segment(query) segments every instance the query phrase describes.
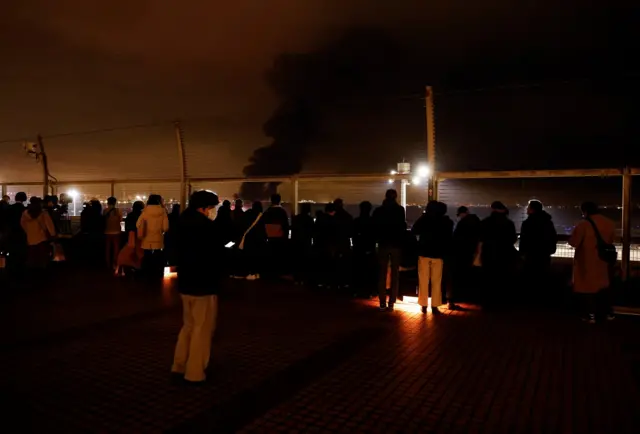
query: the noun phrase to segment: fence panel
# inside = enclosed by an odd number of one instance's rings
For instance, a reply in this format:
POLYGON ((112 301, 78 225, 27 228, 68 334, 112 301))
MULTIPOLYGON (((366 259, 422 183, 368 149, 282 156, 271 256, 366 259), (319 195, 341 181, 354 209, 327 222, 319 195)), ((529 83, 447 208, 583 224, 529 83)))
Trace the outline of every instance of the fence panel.
MULTIPOLYGON (((600 206, 603 214, 615 221, 618 238, 622 235, 622 177, 590 178, 579 178, 530 178, 508 179, 451 179, 440 181, 438 191, 439 200, 449 204, 449 213, 453 218, 457 207, 463 205, 482 218, 490 215, 490 205, 492 201, 501 200, 509 209, 510 216, 519 232, 522 223, 527 217, 526 209, 529 199, 539 199, 544 205, 546 210, 552 217, 558 234, 566 239, 575 225, 581 218, 580 204, 586 200, 595 202, 600 206)), ((565 241, 560 241, 556 257, 573 257, 573 249, 568 246, 565 241)), ((631 261, 640 261, 640 245, 631 244, 631 261)), ((640 210, 635 206, 632 211, 635 220, 639 217, 640 210)), ((633 227, 632 237, 639 237, 640 233, 637 227, 633 227)), ((622 252, 621 245, 618 244, 620 256, 622 252)))
POLYGON ((10 197, 11 201, 15 201, 15 194, 19 192, 25 192, 28 198, 35 196, 42 197, 43 189, 43 185, 41 184, 39 185, 10 185, 6 187, 7 195, 11 196, 10 197))

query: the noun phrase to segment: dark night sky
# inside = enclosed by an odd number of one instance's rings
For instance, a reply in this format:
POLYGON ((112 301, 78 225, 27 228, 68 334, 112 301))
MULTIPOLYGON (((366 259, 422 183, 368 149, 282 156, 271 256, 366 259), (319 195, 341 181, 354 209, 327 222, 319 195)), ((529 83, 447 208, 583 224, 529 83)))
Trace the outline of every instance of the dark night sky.
MULTIPOLYGON (((191 176, 239 176, 256 147, 269 147, 245 173, 358 171, 383 171, 402 157, 418 162, 425 159, 423 85, 432 83, 436 88, 438 161, 441 169, 454 170, 640 165, 638 153, 631 145, 638 136, 637 122, 630 117, 638 94, 637 71, 632 63, 638 51, 638 26, 633 26, 632 2, 554 1, 521 2, 490 0, 480 2, 396 0, 392 2, 308 0, 242 1, 184 0, 180 1, 114 0, 100 4, 79 0, 8 0, 0 17, 0 95, 0 140, 151 122, 179 117, 184 118, 191 176), (453 91, 540 82, 544 86, 457 93, 453 91), (299 161, 282 161, 281 155, 295 156, 299 161), (267 132, 266 137, 262 126, 271 118, 267 132)), ((171 126, 47 140, 54 175, 65 179, 176 176, 171 126)), ((32 163, 22 155, 18 142, 0 144, 0 181, 38 179, 32 163)))

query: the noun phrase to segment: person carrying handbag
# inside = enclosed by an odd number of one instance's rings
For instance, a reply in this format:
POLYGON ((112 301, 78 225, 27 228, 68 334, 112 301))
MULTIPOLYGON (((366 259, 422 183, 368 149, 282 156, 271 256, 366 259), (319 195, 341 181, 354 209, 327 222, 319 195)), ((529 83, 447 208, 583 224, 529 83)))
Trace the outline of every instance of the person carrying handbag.
POLYGON ((573 271, 573 291, 580 296, 582 303, 582 310, 583 320, 589 323, 595 323, 599 316, 610 320, 614 319, 611 296, 611 270, 617 259, 617 254, 613 245, 615 234, 615 223, 602 215, 594 202, 584 202, 581 207, 584 219, 576 225, 568 243, 575 248, 573 271))
POLYGON ((30 200, 29 205, 21 218, 21 225, 26 234, 28 250, 27 259, 27 267, 34 269, 45 269, 50 261, 51 257, 51 242, 56 236, 56 231, 52 220, 48 213, 43 211, 42 202, 40 198, 35 197, 30 200))
POLYGON ((244 266, 246 278, 248 280, 255 280, 260 279, 260 275, 263 268, 264 256, 267 245, 267 236, 263 219, 263 208, 261 202, 254 202, 251 209, 246 212, 244 216, 247 228, 244 233, 238 245, 238 250, 241 251, 241 260, 244 266))

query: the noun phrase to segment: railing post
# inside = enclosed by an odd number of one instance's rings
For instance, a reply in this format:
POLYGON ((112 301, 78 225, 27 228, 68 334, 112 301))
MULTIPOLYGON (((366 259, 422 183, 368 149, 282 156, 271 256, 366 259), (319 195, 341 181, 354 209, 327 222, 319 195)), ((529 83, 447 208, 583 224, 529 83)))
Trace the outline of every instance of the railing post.
POLYGON ((179 159, 180 167, 180 197, 179 197, 181 209, 184 210, 186 207, 186 202, 187 178, 186 156, 184 146, 183 134, 180 122, 176 120, 175 124, 175 131, 178 150, 179 159))
POLYGON ((631 172, 629 168, 625 168, 623 175, 622 213, 622 255, 621 268, 622 280, 624 281, 628 280, 630 272, 631 222, 632 212, 631 199, 632 177, 631 172))
POLYGON ((292 217, 298 214, 299 200, 300 202, 299 193, 299 181, 298 177, 293 177, 292 180, 292 217))

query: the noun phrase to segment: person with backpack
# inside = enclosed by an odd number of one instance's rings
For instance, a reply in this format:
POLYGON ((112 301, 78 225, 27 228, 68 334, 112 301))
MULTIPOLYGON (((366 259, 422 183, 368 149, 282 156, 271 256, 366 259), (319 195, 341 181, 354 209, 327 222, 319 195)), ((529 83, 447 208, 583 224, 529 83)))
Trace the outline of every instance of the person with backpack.
POLYGON ((240 253, 241 270, 236 276, 245 275, 246 279, 252 281, 260 279, 262 272, 264 268, 263 264, 265 257, 267 242, 267 237, 263 220, 263 207, 261 202, 255 201, 250 209, 244 213, 245 223, 245 228, 237 246, 240 253))
POLYGON ((117 199, 114 197, 109 197, 107 201, 107 208, 103 211, 105 240, 105 254, 107 267, 110 271, 114 271, 117 266, 121 243, 121 229, 122 215, 121 211, 117 208, 117 199))
POLYGON ((582 298, 582 308, 583 320, 589 323, 595 323, 597 318, 601 314, 609 320, 614 319, 612 308, 610 285, 611 270, 617 259, 617 254, 613 245, 615 233, 615 223, 601 214, 597 205, 592 202, 584 202, 581 207, 584 219, 576 225, 568 243, 575 248, 573 271, 573 291, 582 298))
POLYGON ((282 200, 281 195, 276 193, 271 196, 271 205, 264 213, 262 218, 267 236, 267 245, 269 257, 269 274, 273 277, 280 277, 284 275, 288 259, 287 254, 290 226, 287 212, 281 205, 282 200))

